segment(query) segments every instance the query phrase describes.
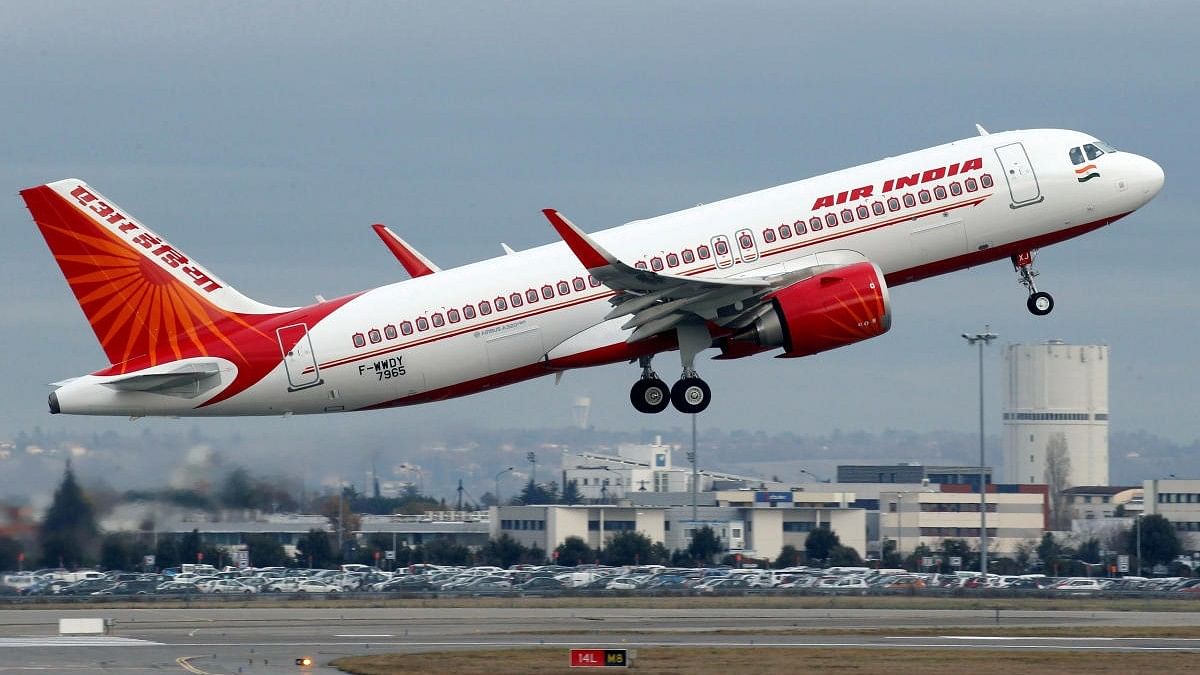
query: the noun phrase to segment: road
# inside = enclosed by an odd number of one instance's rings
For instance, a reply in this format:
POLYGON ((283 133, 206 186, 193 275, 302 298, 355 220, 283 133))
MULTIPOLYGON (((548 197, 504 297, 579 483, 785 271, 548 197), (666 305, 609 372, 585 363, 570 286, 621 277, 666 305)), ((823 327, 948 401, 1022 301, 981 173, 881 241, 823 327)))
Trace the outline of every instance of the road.
POLYGON ((324 665, 338 656, 405 651, 433 651, 523 646, 561 645, 564 656, 568 646, 606 646, 645 648, 660 645, 695 646, 758 646, 962 648, 974 645, 997 649, 1104 650, 1137 651, 1183 650, 1200 652, 1200 639, 1039 638, 1039 627, 1100 626, 1200 626, 1200 612, 1031 611, 852 609, 453 608, 395 608, 331 609, 287 607, 227 609, 77 609, 0 611, 0 675, 15 673, 256 673, 339 672, 324 665), (103 617, 114 622, 109 636, 59 637, 58 620, 64 617, 103 617), (886 632, 854 635, 856 629, 923 628, 980 628, 981 636, 889 636, 886 632), (1013 637, 987 637, 987 628, 1027 627, 1029 632, 1013 637), (845 628, 846 633, 786 634, 781 630, 845 628), (303 672, 294 663, 299 656, 310 656, 316 664, 303 672))

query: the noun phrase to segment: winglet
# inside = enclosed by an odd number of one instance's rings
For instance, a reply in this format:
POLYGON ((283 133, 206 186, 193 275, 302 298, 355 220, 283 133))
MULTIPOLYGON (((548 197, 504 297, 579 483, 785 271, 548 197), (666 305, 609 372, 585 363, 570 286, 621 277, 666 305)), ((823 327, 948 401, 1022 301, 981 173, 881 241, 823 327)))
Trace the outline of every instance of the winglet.
POLYGON ((373 224, 372 228, 413 279, 414 278, 425 276, 442 270, 383 224, 373 224))
POLYGON ((576 226, 565 218, 554 209, 543 209, 543 213, 564 241, 586 269, 591 270, 615 264, 617 259, 601 247, 576 226))

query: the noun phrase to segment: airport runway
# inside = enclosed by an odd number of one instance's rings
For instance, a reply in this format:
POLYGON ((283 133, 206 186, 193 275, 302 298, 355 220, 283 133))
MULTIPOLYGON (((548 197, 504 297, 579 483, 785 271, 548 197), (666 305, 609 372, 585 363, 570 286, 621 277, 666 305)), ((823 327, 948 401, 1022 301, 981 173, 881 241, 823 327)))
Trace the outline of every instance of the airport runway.
POLYGON ((736 646, 759 646, 959 648, 977 646, 995 649, 1162 651, 1200 651, 1200 639, 1037 638, 1041 626, 1200 626, 1200 612, 1008 611, 978 610, 702 609, 593 608, 378 608, 374 609, 248 608, 243 609, 89 609, 0 611, 0 673, 143 673, 336 673, 324 664, 339 656, 407 651, 434 651, 531 646, 561 646, 565 665, 567 647, 736 646), (857 628, 980 627, 982 636, 926 637, 851 634, 857 628), (110 636, 60 637, 57 632, 60 617, 103 617, 115 622, 110 636), (1029 632, 1015 637, 986 637, 985 628, 1028 626, 1029 632), (848 633, 778 634, 783 629, 840 629, 848 633), (313 657, 312 669, 303 672, 294 663, 299 656, 313 657))

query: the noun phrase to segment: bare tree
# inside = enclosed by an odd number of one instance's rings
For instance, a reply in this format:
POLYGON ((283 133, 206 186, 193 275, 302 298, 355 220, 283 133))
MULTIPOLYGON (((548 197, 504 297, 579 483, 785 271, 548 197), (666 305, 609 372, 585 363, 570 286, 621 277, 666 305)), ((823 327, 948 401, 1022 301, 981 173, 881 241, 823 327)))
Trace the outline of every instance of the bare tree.
POLYGON ((1050 435, 1046 448, 1045 478, 1048 488, 1050 503, 1050 520, 1051 528, 1059 531, 1069 529, 1070 525, 1069 499, 1065 492, 1070 486, 1070 475, 1071 469, 1066 436, 1062 431, 1050 435))

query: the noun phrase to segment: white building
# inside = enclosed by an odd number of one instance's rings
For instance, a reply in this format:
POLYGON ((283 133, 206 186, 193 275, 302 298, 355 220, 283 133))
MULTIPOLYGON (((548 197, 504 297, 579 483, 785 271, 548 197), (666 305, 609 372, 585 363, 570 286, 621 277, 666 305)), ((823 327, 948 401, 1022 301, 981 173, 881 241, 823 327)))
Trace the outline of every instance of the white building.
POLYGON ((1048 449, 1058 442, 1065 442, 1069 466, 1064 487, 1077 486, 1103 486, 1109 483, 1108 367, 1109 347, 1100 345, 1071 345, 1053 340, 1037 345, 1009 344, 1004 353, 1007 378, 1003 401, 1004 445, 1006 480, 1013 483, 1041 484, 1050 482, 1047 475, 1048 449))
POLYGON ((1200 479, 1160 479, 1143 481, 1145 515, 1161 515, 1173 524, 1179 536, 1183 549, 1188 552, 1200 552, 1200 479))
MULTIPOLYGON (((980 494, 968 492, 944 492, 928 489, 920 491, 885 492, 880 495, 880 532, 882 538, 896 541, 898 552, 906 556, 922 543, 933 550, 940 548, 943 539, 965 539, 977 549, 981 526, 980 494)), ((986 521, 989 552, 1012 557, 1022 543, 1036 542, 1045 530, 1047 517, 1047 495, 1044 486, 1022 486, 1000 485, 986 495, 986 521), (1021 491, 1009 490, 1020 487, 1021 491)))
MULTIPOLYGON (((628 444, 619 446, 616 455, 588 452, 564 453, 562 461, 563 485, 575 480, 580 496, 586 502, 610 502, 628 497, 632 493, 691 492, 692 470, 685 451, 676 446, 662 443, 661 437, 649 444, 628 444)), ((711 490, 715 481, 759 482, 757 479, 701 469, 697 471, 698 489, 702 492, 711 490)))

